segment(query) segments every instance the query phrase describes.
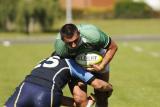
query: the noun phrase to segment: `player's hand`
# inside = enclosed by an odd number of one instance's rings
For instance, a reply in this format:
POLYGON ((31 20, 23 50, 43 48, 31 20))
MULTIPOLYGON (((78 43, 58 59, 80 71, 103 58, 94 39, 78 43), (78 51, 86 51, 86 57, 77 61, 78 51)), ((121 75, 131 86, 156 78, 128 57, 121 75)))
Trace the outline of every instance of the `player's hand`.
POLYGON ((93 67, 91 68, 95 68, 93 69, 98 72, 103 71, 104 68, 105 67, 100 64, 96 64, 91 66, 93 67))
POLYGON ((95 72, 95 69, 91 67, 87 67, 86 69, 91 72, 95 72))
POLYGON ((104 67, 105 66, 101 66, 100 64, 94 64, 96 65, 91 65, 91 67, 87 68, 88 71, 95 72, 99 72, 103 71, 104 67))

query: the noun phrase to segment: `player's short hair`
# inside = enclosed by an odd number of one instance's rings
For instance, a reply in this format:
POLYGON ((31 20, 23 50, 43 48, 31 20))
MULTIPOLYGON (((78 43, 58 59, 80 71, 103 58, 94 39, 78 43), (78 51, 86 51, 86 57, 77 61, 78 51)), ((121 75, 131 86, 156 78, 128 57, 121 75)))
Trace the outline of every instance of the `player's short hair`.
POLYGON ((60 30, 60 34, 63 41, 63 37, 66 36, 73 36, 76 31, 78 31, 78 27, 77 29, 76 25, 72 24, 65 24, 65 26, 64 24, 60 30))

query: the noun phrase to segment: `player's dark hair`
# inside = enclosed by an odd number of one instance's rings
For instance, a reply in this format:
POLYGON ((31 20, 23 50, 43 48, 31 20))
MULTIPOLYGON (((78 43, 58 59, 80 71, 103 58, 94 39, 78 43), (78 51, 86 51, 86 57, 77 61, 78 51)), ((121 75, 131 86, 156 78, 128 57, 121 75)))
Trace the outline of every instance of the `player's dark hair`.
POLYGON ((60 30, 60 34, 63 41, 63 37, 66 36, 73 36, 76 31, 78 31, 77 27, 75 26, 77 25, 71 24, 66 24, 63 26, 62 27, 60 30))
POLYGON ((54 56, 56 53, 54 50, 51 55, 52 56, 54 56))

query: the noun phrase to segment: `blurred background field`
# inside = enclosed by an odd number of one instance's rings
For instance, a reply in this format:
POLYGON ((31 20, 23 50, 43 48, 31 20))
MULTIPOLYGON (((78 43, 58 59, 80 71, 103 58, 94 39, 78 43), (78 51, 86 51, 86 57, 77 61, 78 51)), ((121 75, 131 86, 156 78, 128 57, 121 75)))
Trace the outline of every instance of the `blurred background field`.
MULTIPOLYGON (((83 19, 79 20, 79 19, 73 21, 73 23, 78 24, 93 24, 100 28, 101 29, 105 32, 112 36, 160 36, 160 19, 155 19, 156 18, 152 19, 106 19, 108 20, 102 19, 83 19)), ((54 23, 56 24, 54 26, 55 32, 34 32, 29 34, 29 35, 25 33, 21 32, 0 32, 0 38, 15 38, 19 37, 23 38, 24 37, 28 37, 32 36, 39 37, 43 36, 44 37, 52 36, 56 36, 57 33, 60 28, 65 22, 65 20, 60 20, 54 23)))
MULTIPOLYGON (((0 0, 0 62, 1 60, 0 69, 0 106, 2 106, 8 97, 12 94, 16 87, 41 59, 49 56, 54 50, 53 44, 60 27, 67 22, 72 22, 76 24, 86 23, 87 24, 94 24, 105 32, 110 36, 118 43, 119 49, 114 59, 111 63, 111 77, 110 81, 114 87, 114 92, 109 102, 110 107, 160 107, 160 77, 159 79, 160 71, 160 7, 160 0, 101 0, 101 2, 98 0, 72 0, 72 17, 67 17, 66 7, 65 3, 71 0, 39 0, 39 2, 32 0, 0 0)), ((67 87, 63 90, 65 95, 71 95, 67 87)), ((88 94, 93 90, 90 86, 88 94)))
MULTIPOLYGON (((59 21, 63 20, 62 23, 68 22, 73 22, 76 20, 84 20, 87 22, 91 22, 94 20, 95 24, 101 23, 101 22, 109 20, 109 22, 105 25, 101 24, 100 26, 102 27, 106 26, 107 28, 109 25, 109 33, 114 30, 111 29, 114 28, 123 26, 125 29, 127 24, 134 24, 133 27, 134 29, 136 24, 142 24, 141 26, 137 26, 137 29, 143 27, 145 22, 147 28, 150 22, 151 24, 153 20, 145 21, 140 21, 140 23, 138 21, 134 22, 132 19, 150 19, 154 18, 155 19, 159 19, 160 17, 160 1, 158 0, 152 0, 152 3, 148 0, 100 0, 102 1, 94 0, 80 0, 82 1, 76 0, 39 0, 39 2, 32 0, 15 0, 17 1, 9 0, 5 0, 4 2, 0 1, 0 32, 22 32, 28 34, 38 32, 52 32, 57 31, 57 21, 59 24, 59 21), (125 21, 123 24, 123 20, 131 19, 129 22, 125 21), (121 20, 117 20, 115 21, 112 19, 123 19, 121 20), (111 22, 113 24, 111 28, 110 26, 111 22)), ((155 28, 151 28, 151 30, 153 29, 155 28)), ((140 33, 144 31, 142 29, 142 31, 140 33)), ((129 30, 128 33, 130 32, 129 30)))

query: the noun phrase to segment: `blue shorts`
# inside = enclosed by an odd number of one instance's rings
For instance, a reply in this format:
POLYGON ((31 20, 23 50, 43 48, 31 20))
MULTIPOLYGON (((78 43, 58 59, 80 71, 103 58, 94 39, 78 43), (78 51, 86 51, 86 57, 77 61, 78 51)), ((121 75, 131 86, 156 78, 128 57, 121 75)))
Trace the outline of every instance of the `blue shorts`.
POLYGON ((53 92, 52 98, 51 95, 51 90, 49 88, 45 88, 38 85, 27 82, 23 82, 16 90, 13 95, 9 98, 7 102, 5 103, 6 107, 60 107, 62 94, 61 92, 53 92))

